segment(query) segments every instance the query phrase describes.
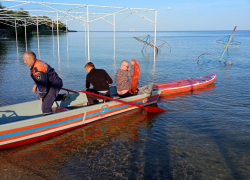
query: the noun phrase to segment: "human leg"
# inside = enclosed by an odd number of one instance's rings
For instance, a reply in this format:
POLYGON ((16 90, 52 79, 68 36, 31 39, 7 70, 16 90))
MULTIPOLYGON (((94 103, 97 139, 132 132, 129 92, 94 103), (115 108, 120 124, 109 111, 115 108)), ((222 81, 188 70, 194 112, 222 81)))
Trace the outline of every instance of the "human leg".
POLYGON ((93 105, 94 104, 94 100, 93 96, 92 96, 88 94, 86 94, 88 101, 88 105, 93 105))
POLYGON ((47 115, 53 113, 52 110, 52 106, 60 90, 61 89, 58 89, 53 87, 52 86, 49 90, 48 94, 43 98, 42 107, 42 109, 43 115, 47 115))
POLYGON ((66 102, 67 95, 65 94, 58 94, 55 100, 56 101, 62 101, 66 102))

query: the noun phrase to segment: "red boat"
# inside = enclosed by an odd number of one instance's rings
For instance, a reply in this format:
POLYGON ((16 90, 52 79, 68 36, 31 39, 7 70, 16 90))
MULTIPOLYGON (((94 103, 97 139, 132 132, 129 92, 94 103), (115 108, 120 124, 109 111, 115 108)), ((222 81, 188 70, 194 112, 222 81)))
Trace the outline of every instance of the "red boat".
POLYGON ((164 83, 155 85, 154 88, 155 90, 159 90, 160 95, 176 93, 188 91, 192 91, 196 89, 201 88, 205 86, 207 86, 211 84, 215 81, 217 77, 216 74, 208 74, 210 75, 203 76, 199 78, 193 78, 181 80, 178 80, 164 83))

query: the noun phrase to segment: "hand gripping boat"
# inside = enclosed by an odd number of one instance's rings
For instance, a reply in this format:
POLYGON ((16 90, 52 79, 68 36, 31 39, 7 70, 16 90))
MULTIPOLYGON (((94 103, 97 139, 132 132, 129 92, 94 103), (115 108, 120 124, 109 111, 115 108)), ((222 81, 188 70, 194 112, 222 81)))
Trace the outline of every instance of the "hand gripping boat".
POLYGON ((199 78, 193 78, 181 80, 179 80, 163 83, 155 85, 154 88, 155 90, 159 90, 160 95, 168 94, 177 93, 188 91, 193 91, 193 90, 207 86, 211 84, 215 81, 217 77, 216 74, 208 74, 210 75, 203 76, 199 78))

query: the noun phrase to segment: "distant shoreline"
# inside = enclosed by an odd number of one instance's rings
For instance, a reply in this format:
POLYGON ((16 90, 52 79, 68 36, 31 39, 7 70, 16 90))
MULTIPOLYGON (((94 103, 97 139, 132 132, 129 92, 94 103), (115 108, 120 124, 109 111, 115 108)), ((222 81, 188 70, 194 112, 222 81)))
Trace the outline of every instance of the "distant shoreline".
MULTIPOLYGON (((231 30, 190 30, 176 31, 171 31, 167 30, 165 31, 159 30, 155 32, 205 32, 218 31, 233 31, 231 30)), ((115 31, 118 32, 132 32, 130 33, 137 32, 153 32, 155 31, 131 31, 127 30, 129 31, 115 31)), ((114 32, 112 31, 88 31, 91 32, 114 32)), ((83 30, 79 30, 76 32, 86 32, 83 30)), ((250 30, 236 30, 239 31, 250 31, 250 30)))

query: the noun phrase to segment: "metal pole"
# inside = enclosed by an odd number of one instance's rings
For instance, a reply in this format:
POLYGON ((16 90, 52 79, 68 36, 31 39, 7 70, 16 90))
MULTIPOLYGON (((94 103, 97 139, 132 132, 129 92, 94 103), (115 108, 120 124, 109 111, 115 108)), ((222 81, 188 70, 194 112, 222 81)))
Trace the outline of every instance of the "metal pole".
POLYGON ((89 18, 88 5, 87 8, 87 41, 88 55, 88 63, 90 60, 90 53, 89 40, 89 18))
POLYGON ((114 40, 114 54, 113 58, 115 59, 115 14, 113 14, 113 26, 114 40))
POLYGON ((52 34, 53 48, 53 56, 55 56, 54 51, 54 33, 53 32, 54 28, 53 19, 52 21, 52 34))
POLYGON ((26 28, 26 19, 23 21, 25 21, 25 25, 24 23, 25 29, 25 38, 26 50, 27 52, 27 41, 26 28))
POLYGON ((67 24, 67 19, 66 21, 66 38, 67 50, 67 55, 68 53, 68 37, 67 24))
POLYGON ((37 18, 37 38, 38 46, 38 50, 39 60, 40 58, 40 53, 39 40, 39 28, 38 19, 38 15, 37 18))
POLYGON ((85 36, 85 59, 87 59, 87 43, 86 38, 87 40, 86 35, 86 21, 85 19, 84 30, 85 34, 84 32, 85 36))
POLYGON ((17 33, 16 20, 15 21, 15 27, 16 41, 17 52, 18 54, 18 38, 17 33))
POLYGON ((69 55, 68 42, 68 32, 67 19, 66 22, 66 35, 67 49, 67 67, 69 67, 69 55))
POLYGON ((69 55, 68 42, 68 32, 67 19, 66 22, 66 35, 67 49, 67 67, 69 67, 69 55))
POLYGON ((157 19, 157 10, 155 10, 155 26, 154 39, 154 62, 156 59, 156 33, 157 19))
POLYGON ((66 32, 68 32, 67 19, 66 21, 66 32))
POLYGON ((59 26, 58 22, 59 24, 58 19, 58 11, 57 14, 57 35, 58 49, 58 58, 60 56, 59 51, 59 26))
POLYGON ((53 29, 54 24, 53 26, 53 19, 52 22, 52 37, 53 35, 53 31, 54 27, 53 29))

